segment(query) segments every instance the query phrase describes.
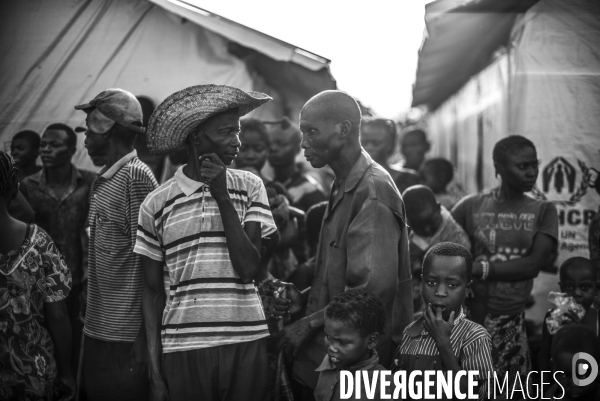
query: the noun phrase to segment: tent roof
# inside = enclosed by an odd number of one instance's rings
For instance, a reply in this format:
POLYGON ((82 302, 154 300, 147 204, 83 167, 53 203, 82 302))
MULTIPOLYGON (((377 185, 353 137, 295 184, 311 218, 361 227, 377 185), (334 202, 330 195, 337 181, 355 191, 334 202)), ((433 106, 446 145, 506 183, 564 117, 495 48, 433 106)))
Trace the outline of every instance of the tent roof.
POLYGON ((539 0, 438 0, 426 5, 426 30, 420 50, 416 78, 413 88, 413 97, 412 106, 426 105, 432 111, 463 86, 471 77, 479 72, 489 64, 498 48, 507 44, 516 15, 524 12, 539 0))
POLYGON ((288 43, 203 9, 187 1, 177 0, 148 0, 165 9, 202 27, 218 34, 247 48, 252 49, 264 54, 277 61, 292 62, 313 71, 328 67, 330 60, 288 43))

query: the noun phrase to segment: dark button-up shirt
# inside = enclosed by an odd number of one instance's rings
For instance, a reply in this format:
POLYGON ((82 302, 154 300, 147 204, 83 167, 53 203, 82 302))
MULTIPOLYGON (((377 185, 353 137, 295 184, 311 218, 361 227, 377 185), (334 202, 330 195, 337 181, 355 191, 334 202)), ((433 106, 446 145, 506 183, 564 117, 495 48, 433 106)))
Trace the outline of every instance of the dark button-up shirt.
MULTIPOLYGON (((392 339, 397 343, 401 340, 403 330, 412 320, 412 290, 407 231, 403 201, 389 173, 379 165, 363 150, 361 155, 352 168, 345 180, 337 185, 338 190, 330 195, 329 204, 324 217, 316 259, 315 277, 310 292, 307 309, 307 316, 322 309, 338 294, 349 289, 362 288, 381 297, 386 309, 386 328, 378 346, 378 352, 385 367, 390 361, 393 350, 392 339)), ((316 384, 317 378, 315 371, 325 356, 324 331, 320 331, 308 344, 299 349, 294 367, 294 376, 313 389, 316 384)))
POLYGON ((21 190, 35 212, 35 220, 37 225, 44 229, 59 247, 72 274, 75 284, 83 278, 83 271, 82 267, 83 259, 82 235, 87 221, 90 199, 90 190, 95 178, 95 173, 78 169, 72 166, 71 182, 67 190, 61 198, 57 196, 47 182, 46 169, 43 169, 37 173, 26 178, 22 181, 21 190))

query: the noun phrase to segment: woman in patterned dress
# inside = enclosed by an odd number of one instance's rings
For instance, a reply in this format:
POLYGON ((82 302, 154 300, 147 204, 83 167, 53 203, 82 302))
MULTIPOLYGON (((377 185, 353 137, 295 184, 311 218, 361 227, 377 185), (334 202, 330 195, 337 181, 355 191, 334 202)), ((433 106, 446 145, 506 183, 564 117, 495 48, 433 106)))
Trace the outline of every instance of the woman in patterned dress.
POLYGON ((9 204, 18 193, 18 171, 13 159, 4 152, 0 152, 0 235, 0 400, 50 400, 55 395, 54 399, 65 400, 72 399, 75 392, 75 381, 70 367, 71 347, 71 330, 65 303, 71 284, 71 276, 62 256, 51 238, 40 227, 26 224, 11 217, 8 213, 9 204))

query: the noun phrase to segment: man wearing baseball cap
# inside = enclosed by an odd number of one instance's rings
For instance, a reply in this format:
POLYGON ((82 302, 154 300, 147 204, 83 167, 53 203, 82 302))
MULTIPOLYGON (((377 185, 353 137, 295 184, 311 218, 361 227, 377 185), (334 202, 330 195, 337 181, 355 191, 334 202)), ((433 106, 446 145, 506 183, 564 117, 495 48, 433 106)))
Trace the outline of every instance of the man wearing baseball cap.
POLYGON ((141 257, 133 252, 136 237, 139 209, 146 196, 158 186, 150 168, 137 158, 134 143, 136 135, 143 132, 141 107, 137 99, 130 93, 121 89, 106 89, 89 102, 74 107, 87 113, 85 145, 95 164, 104 164, 92 186, 89 219, 90 232, 88 294, 84 332, 85 336, 83 373, 88 400, 147 400, 148 382, 142 360, 145 347, 143 332, 141 306, 143 286, 143 277, 141 257))
POLYGON ((267 194, 261 178, 249 172, 227 168, 236 157, 239 149, 240 117, 270 100, 267 95, 219 85, 197 85, 172 94, 154 112, 149 122, 147 136, 149 150, 154 154, 166 153, 187 145, 189 152, 188 163, 177 170, 174 176, 149 195, 140 210, 137 240, 134 251, 143 256, 145 280, 143 308, 150 359, 151 399, 156 400, 264 400, 268 398, 268 361, 265 340, 269 333, 261 303, 254 282, 260 268, 260 254, 262 239, 276 230, 269 206, 267 194), (165 265, 168 272, 169 297, 165 297, 163 269, 165 265))

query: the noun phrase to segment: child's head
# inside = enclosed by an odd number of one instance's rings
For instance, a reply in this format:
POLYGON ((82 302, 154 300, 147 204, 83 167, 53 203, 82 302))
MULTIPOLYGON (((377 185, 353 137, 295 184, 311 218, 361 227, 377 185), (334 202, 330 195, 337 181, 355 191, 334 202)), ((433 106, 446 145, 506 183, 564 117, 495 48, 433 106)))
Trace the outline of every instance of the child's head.
POLYGON ((402 197, 404 201, 409 227, 418 235, 424 237, 431 237, 437 232, 443 221, 440 205, 431 189, 423 185, 416 185, 408 188, 403 192, 402 197))
POLYGON ((587 310, 593 303, 598 290, 597 285, 597 272, 589 259, 582 257, 572 257, 563 262, 560 268, 560 281, 559 283, 561 291, 572 297, 587 310))
POLYGON ((447 185, 452 181, 454 174, 454 167, 449 160, 442 158, 433 158, 425 161, 422 166, 420 171, 422 178, 423 184, 429 187, 436 194, 445 193, 447 185))
POLYGON ((458 313, 459 310, 464 301, 467 289, 471 281, 472 267, 473 263, 471 254, 466 248, 458 244, 447 242, 443 242, 435 245, 428 250, 423 261, 422 273, 423 277, 422 282, 422 293, 425 304, 431 304, 434 309, 440 308, 443 317, 446 321, 452 312, 458 313))
POLYGON ((582 362, 575 363, 576 372, 573 372, 573 359, 576 354, 581 353, 587 353, 598 362, 600 362, 600 340, 593 329, 583 325, 567 325, 560 328, 553 338, 551 348, 551 356, 555 372, 560 371, 565 372, 558 377, 565 390, 565 396, 570 399, 580 398, 588 396, 594 391, 597 380, 586 386, 575 385, 573 381, 574 373, 578 379, 586 379, 589 375, 589 362, 587 371, 581 365, 587 363, 582 359, 578 359, 582 362))
POLYGON ((241 144, 236 162, 236 167, 241 168, 252 168, 259 172, 261 171, 268 157, 270 144, 268 133, 263 122, 257 119, 249 118, 240 121, 240 140, 241 144))
POLYGON ((40 139, 40 135, 34 131, 28 130, 23 130, 14 135, 11 142, 11 154, 18 166, 23 167, 21 166, 35 165, 37 158, 39 155, 40 139))
POLYGON ((365 289, 346 291, 336 296, 325 309, 325 329, 327 348, 327 352, 332 363, 341 368, 348 367, 367 359, 372 351, 376 346, 385 327, 385 306, 379 297, 364 290, 365 289))
POLYGON ((363 147, 372 158, 376 162, 382 165, 387 165, 388 159, 393 153, 395 149, 397 141, 397 135, 395 123, 391 120, 379 118, 366 118, 362 120, 360 140, 363 147))

